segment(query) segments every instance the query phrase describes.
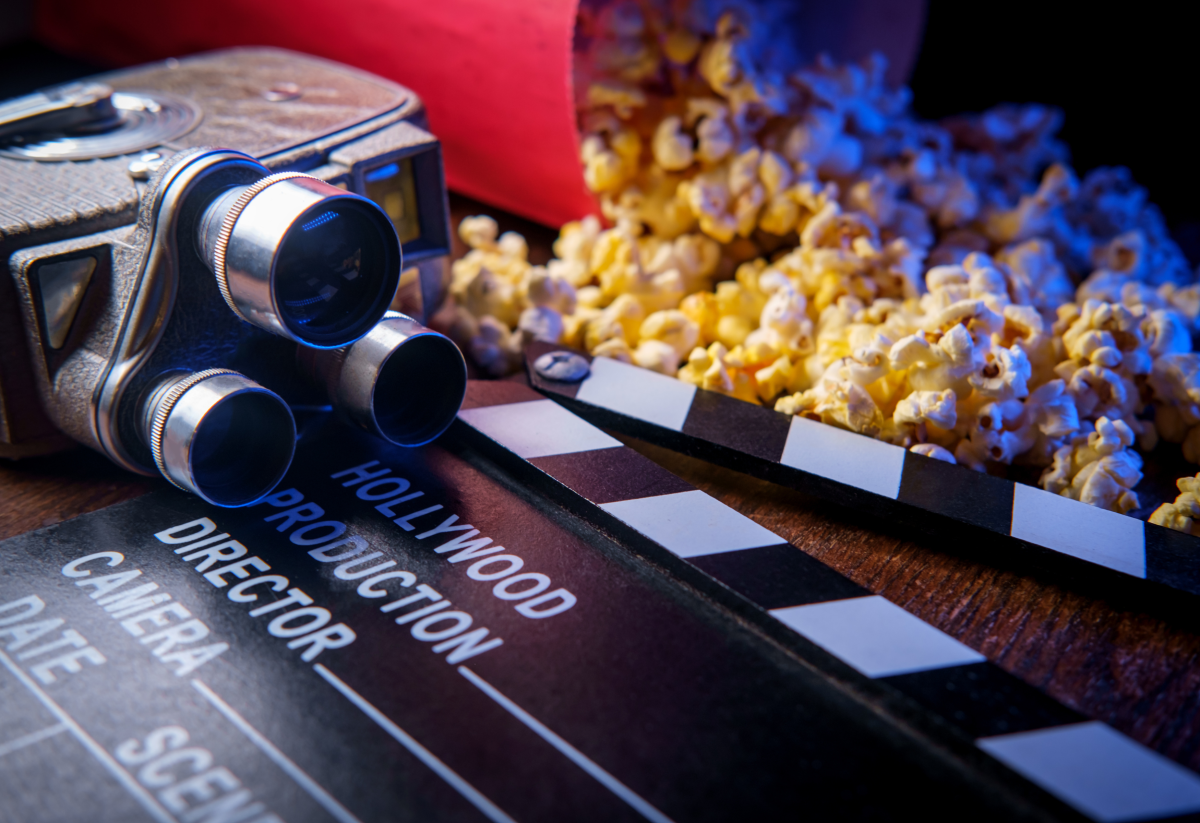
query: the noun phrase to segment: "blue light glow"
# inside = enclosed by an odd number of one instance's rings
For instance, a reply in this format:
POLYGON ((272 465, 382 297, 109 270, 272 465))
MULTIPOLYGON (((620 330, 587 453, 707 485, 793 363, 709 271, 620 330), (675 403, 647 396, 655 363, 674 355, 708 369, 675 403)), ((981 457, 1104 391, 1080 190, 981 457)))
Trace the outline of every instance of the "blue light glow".
POLYGON ((301 226, 302 230, 306 232, 332 221, 338 217, 338 213, 334 211, 328 211, 318 217, 306 223, 301 226))
POLYGON ((377 182, 388 179, 395 176, 399 173, 399 165, 396 163, 393 163, 371 170, 364 175, 365 181, 370 183, 377 182))

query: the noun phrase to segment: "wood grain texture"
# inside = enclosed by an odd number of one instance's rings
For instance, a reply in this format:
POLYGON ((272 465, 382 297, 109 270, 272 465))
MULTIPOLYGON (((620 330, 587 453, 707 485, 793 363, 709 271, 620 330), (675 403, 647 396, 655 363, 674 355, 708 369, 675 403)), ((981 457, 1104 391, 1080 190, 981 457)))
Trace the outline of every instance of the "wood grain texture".
POLYGON ((54 456, 10 461, 0 460, 0 540, 45 527, 79 515, 134 498, 165 482, 142 477, 123 470, 99 454, 80 447, 54 456))
MULTIPOLYGON (((1200 771, 1200 602, 1158 602, 1155 594, 1135 598, 1061 574, 1039 574, 982 547, 957 543, 884 521, 865 511, 850 511, 744 475, 617 435, 637 450, 871 590, 911 611, 1072 708, 1107 722, 1138 741, 1200 771)), ((164 482, 130 475, 85 448, 60 455, 0 464, 0 540, 132 498, 164 482)), ((502 230, 521 230, 530 242, 532 260, 548 260, 555 231, 498 213, 502 230)), ((454 226, 464 215, 495 212, 461 197, 451 197, 454 226)))

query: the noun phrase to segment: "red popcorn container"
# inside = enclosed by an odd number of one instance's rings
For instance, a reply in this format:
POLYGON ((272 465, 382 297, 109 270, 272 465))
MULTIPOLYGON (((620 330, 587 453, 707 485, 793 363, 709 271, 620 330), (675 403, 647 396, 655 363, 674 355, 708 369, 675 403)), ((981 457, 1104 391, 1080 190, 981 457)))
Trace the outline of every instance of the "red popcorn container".
MULTIPOLYGON (((37 37, 60 51, 107 65, 122 66, 239 45, 268 45, 314 54, 373 72, 414 89, 427 104, 431 129, 442 141, 448 186, 454 190, 503 209, 555 226, 597 211, 597 203, 584 184, 580 166, 573 69, 573 47, 580 2, 575 0, 366 0, 350 3, 327 0, 106 0, 39 0, 34 12, 37 37)), ((796 6, 796 42, 805 55, 827 52, 839 60, 858 60, 877 50, 889 57, 889 80, 902 83, 916 59, 924 17, 923 0, 813 0, 796 6)))

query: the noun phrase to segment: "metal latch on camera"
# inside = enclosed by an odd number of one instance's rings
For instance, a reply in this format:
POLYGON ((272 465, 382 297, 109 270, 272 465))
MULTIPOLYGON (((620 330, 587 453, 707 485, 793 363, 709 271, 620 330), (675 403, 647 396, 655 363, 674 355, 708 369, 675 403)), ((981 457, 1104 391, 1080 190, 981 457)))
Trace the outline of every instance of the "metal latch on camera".
POLYGON ((120 120, 120 115, 112 101, 113 89, 104 83, 82 82, 52 88, 5 103, 0 106, 0 139, 40 133, 89 130, 109 128, 120 120))

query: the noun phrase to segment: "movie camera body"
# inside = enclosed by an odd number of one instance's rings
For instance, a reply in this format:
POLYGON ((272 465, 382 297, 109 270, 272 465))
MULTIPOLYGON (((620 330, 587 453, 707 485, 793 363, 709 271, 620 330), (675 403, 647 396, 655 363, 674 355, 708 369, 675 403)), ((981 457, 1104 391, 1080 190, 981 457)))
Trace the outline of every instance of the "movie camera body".
POLYGON ((454 344, 389 307, 420 318, 442 300, 449 250, 448 215, 439 142, 428 131, 420 98, 397 84, 339 64, 282 50, 246 47, 117 71, 0 104, 0 254, 10 276, 0 278, 0 455, 13 458, 55 451, 78 440, 133 472, 156 474, 219 505, 246 505, 262 498, 283 477, 294 449, 295 428, 290 406, 332 404, 346 418, 392 441, 411 446, 431 439, 451 423, 465 390, 465 364, 454 344))

